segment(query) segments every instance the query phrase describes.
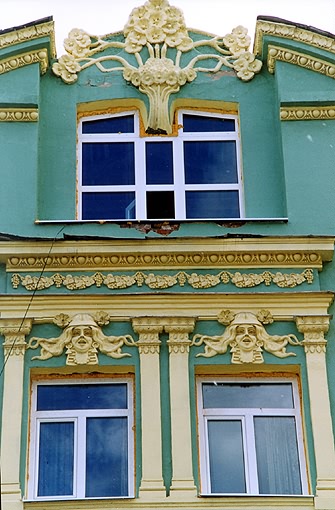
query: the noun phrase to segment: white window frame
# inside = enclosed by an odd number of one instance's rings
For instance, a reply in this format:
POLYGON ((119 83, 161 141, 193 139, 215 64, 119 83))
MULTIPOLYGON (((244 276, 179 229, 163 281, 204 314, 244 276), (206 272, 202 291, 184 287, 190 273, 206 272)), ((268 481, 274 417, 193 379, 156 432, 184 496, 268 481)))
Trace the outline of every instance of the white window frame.
POLYGON ((273 496, 273 494, 259 494, 255 440, 253 417, 258 416, 291 416, 295 418, 296 432, 302 491, 302 495, 291 495, 297 497, 309 494, 303 436, 300 397, 297 381, 292 378, 237 378, 221 377, 202 377, 197 379, 197 404, 200 465, 201 495, 212 496, 234 495, 241 496, 273 496), (208 421, 215 420, 230 420, 235 419, 241 421, 243 442, 244 466, 246 489, 246 493, 211 493, 208 434, 207 427, 208 421), (263 384, 272 383, 281 384, 290 383, 292 388, 294 408, 227 408, 204 408, 202 387, 203 383, 226 383, 233 384, 246 383, 263 384))
POLYGON ((29 469, 27 501, 74 500, 83 499, 87 500, 98 499, 125 499, 134 497, 134 454, 134 413, 133 382, 132 378, 94 379, 70 379, 66 378, 54 380, 40 380, 32 382, 31 410, 30 425, 29 469), (85 476, 86 454, 86 419, 92 417, 126 417, 128 425, 128 496, 89 497, 85 496, 86 483, 85 476), (40 424, 49 422, 74 422, 74 468, 73 495, 47 496, 38 496, 38 484, 39 438, 40 424), (37 411, 37 386, 73 385, 106 384, 119 384, 124 382, 127 386, 127 409, 107 409, 71 410, 37 411))
MULTIPOLYGON (((195 110, 179 110, 178 115, 178 136, 140 136, 140 119, 138 111, 127 111, 120 113, 85 117, 79 121, 78 132, 78 184, 77 217, 82 221, 82 194, 86 192, 135 192, 136 210, 135 220, 139 221, 143 220, 148 221, 161 220, 163 218, 147 219, 146 200, 146 191, 173 191, 175 198, 175 218, 171 218, 171 221, 185 220, 194 221, 201 220, 201 218, 186 218, 186 210, 185 197, 187 191, 237 191, 239 196, 239 205, 240 215, 236 218, 227 218, 228 220, 244 218, 244 203, 242 179, 242 161, 238 119, 237 115, 206 112, 195 110), (234 184, 185 184, 184 171, 180 171, 181 165, 184 169, 183 141, 218 141, 231 140, 236 142, 236 151, 238 182, 234 184), (82 144, 86 143, 113 142, 134 142, 135 176, 135 185, 114 185, 84 186, 82 182, 82 144), (173 169, 174 175, 173 184, 146 184, 145 147, 146 142, 171 142, 173 146, 173 169), (125 116, 134 115, 134 133, 92 134, 82 134, 83 123, 91 121, 125 116), (184 114, 189 115, 235 120, 235 130, 224 132, 184 132, 182 123, 184 114)), ((204 218, 204 220, 218 219, 223 220, 224 218, 204 218)), ((120 218, 119 221, 127 221, 127 218, 120 218)))

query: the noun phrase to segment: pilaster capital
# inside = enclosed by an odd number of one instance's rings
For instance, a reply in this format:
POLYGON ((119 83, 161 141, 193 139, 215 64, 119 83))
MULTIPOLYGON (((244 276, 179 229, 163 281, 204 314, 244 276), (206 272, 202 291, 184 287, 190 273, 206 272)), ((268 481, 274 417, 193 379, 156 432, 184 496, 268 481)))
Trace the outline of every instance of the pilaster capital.
POLYGON ((318 316, 300 316, 296 317, 296 323, 298 331, 304 334, 304 338, 303 342, 304 348, 306 353, 317 353, 326 352, 327 341, 324 336, 328 331, 331 315, 325 315, 321 316, 317 315, 318 316))
POLYGON ((167 322, 164 327, 165 332, 169 333, 169 339, 167 343, 169 347, 169 353, 188 353, 191 342, 188 335, 193 331, 195 324, 195 319, 193 318, 175 317, 177 318, 169 318, 167 322))
POLYGON ((26 344, 25 337, 30 333, 32 325, 32 319, 16 319, 0 319, 0 334, 4 336, 5 340, 3 344, 5 356, 16 355, 24 355, 26 348, 26 344))
POLYGON ((159 338, 159 334, 163 332, 164 320, 160 318, 150 317, 144 317, 142 318, 134 318, 132 321, 132 325, 135 332, 139 335, 139 339, 136 343, 139 349, 139 354, 158 354, 160 348, 161 342, 159 338))

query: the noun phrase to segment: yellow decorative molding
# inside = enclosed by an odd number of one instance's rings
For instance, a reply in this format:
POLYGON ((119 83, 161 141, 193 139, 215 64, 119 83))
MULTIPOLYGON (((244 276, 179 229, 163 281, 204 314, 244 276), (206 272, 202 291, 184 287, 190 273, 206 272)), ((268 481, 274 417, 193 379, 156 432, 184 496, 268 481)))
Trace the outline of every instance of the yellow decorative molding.
POLYGON ((297 327, 300 332, 304 334, 304 339, 303 344, 306 352, 313 354, 314 353, 326 352, 327 341, 323 335, 328 332, 330 321, 330 315, 324 316, 296 317, 296 321, 297 327))
POLYGON ((53 322, 64 329, 60 336, 56 338, 49 338, 31 337, 26 346, 27 349, 32 349, 41 348, 40 355, 31 359, 46 360, 56 356, 61 356, 66 349, 66 364, 71 366, 76 365, 98 365, 98 351, 114 359, 119 359, 128 356, 132 356, 128 353, 122 353, 122 349, 123 345, 132 346, 136 345, 131 335, 112 336, 108 336, 104 334, 101 327, 110 323, 109 315, 104 312, 99 312, 93 316, 86 313, 80 313, 71 317, 66 314, 61 314, 55 317, 53 322))
POLYGON ((297 121, 302 120, 335 120, 335 105, 330 106, 293 106, 287 107, 285 106, 280 108, 280 119, 284 121, 288 121, 293 120, 297 121))
POLYGON ((135 332, 139 334, 139 339, 136 344, 138 346, 140 354, 158 354, 160 349, 161 342, 159 338, 159 334, 162 333, 164 325, 164 320, 159 318, 145 317, 138 318, 134 318, 132 321, 132 325, 135 332))
POLYGON ((288 25, 284 23, 280 23, 258 20, 256 26, 256 31, 255 35, 254 48, 253 50, 256 55, 261 55, 264 35, 271 35, 276 37, 280 37, 307 44, 314 47, 335 53, 335 38, 331 37, 292 25, 288 25))
POLYGON ((38 108, 0 108, 0 122, 34 122, 38 121, 38 108))
POLYGON ((58 241, 54 243, 50 254, 51 241, 8 241, 0 244, 0 262, 6 265, 6 270, 12 272, 35 272, 56 270, 60 272, 67 271, 91 270, 96 271, 120 269, 127 270, 154 270, 192 268, 198 269, 210 268, 214 269, 255 268, 311 268, 321 270, 323 262, 332 260, 334 249, 334 237, 269 237, 236 237, 206 239, 200 237, 190 238, 122 240, 111 240, 86 241, 79 244, 78 240, 72 241, 58 241))
POLYGON ((207 289, 215 287, 220 284, 232 284, 238 288, 251 288, 264 284, 269 287, 272 283, 281 288, 293 288, 304 283, 311 284, 314 278, 313 269, 306 269, 300 273, 288 273, 264 271, 263 273, 248 273, 222 271, 216 274, 202 274, 194 272, 190 274, 183 271, 170 275, 166 275, 138 272, 132 275, 112 274, 105 274, 98 272, 92 275, 73 275, 69 274, 65 276, 59 273, 50 276, 39 276, 23 275, 16 273, 11 276, 12 287, 16 289, 21 285, 27 290, 34 291, 44 290, 54 286, 58 288, 64 287, 69 290, 82 290, 94 286, 98 288, 103 286, 113 290, 126 289, 134 286, 141 287, 146 286, 154 290, 161 290, 176 286, 183 287, 187 284, 196 289, 207 289))
POLYGON ((169 338, 167 342, 169 349, 169 353, 181 354, 188 353, 191 342, 189 339, 189 334, 193 331, 195 324, 195 318, 175 317, 165 319, 164 331, 169 334, 169 338))
POLYGON ((192 292, 150 293, 122 293, 113 295, 113 300, 108 293, 98 294, 82 294, 79 301, 77 294, 65 294, 35 295, 33 301, 30 294, 6 295, 0 295, 0 303, 1 317, 5 319, 23 317, 26 312, 28 318, 32 318, 38 322, 52 322, 53 317, 61 313, 72 315, 79 313, 86 313, 93 314, 103 309, 115 320, 127 320, 132 317, 150 316, 154 317, 169 316, 197 317, 201 320, 215 318, 223 308, 231 309, 235 314, 242 310, 257 314, 260 309, 269 309, 276 320, 285 320, 291 321, 295 316, 326 315, 334 297, 334 293, 329 291, 259 292, 211 292, 202 292, 196 293, 192 292))
POLYGON ((55 39, 54 30, 54 21, 49 21, 47 22, 33 25, 19 29, 14 29, 10 31, 0 34, 0 49, 15 45, 16 44, 23 43, 43 37, 50 36, 51 44, 51 48, 52 58, 56 57, 55 39))
POLYGON ((228 325, 222 335, 212 336, 197 334, 192 339, 192 346, 200 346, 205 343, 205 348, 203 353, 198 353, 196 357, 202 356, 208 358, 213 357, 219 354, 225 354, 229 346, 232 357, 231 356, 231 363, 236 364, 250 363, 261 364, 265 362, 262 353, 263 349, 277 357, 284 358, 297 355, 293 352, 286 352, 286 348, 288 344, 293 346, 302 345, 295 335, 291 334, 283 335, 269 335, 266 331, 262 322, 262 318, 266 317, 266 323, 272 322, 272 314, 267 310, 263 310, 256 315, 249 312, 240 312, 235 315, 229 310, 223 310, 218 316, 218 321, 228 325))
POLYGON ((46 48, 42 49, 36 50, 29 52, 20 54, 2 59, 0 61, 0 75, 28 65, 37 63, 40 65, 41 73, 42 75, 47 71, 48 65, 48 52, 46 48))
POLYGON ((276 61, 279 61, 296 65, 303 68, 311 70, 329 77, 335 79, 335 63, 329 62, 291 49, 268 45, 268 59, 267 61, 269 73, 275 73, 275 65, 276 61))
POLYGON ((148 97, 150 106, 146 130, 151 133, 172 133, 172 123, 169 114, 169 101, 171 94, 178 92, 182 86, 195 80, 198 72, 217 73, 223 66, 234 70, 238 78, 244 81, 249 81, 261 70, 262 62, 249 52, 250 39, 245 28, 238 26, 229 34, 224 37, 207 37, 193 41, 189 36, 181 10, 170 5, 168 0, 148 0, 144 5, 133 9, 123 31, 124 41, 112 41, 110 37, 92 35, 82 30, 73 29, 63 43, 67 54, 61 57, 52 67, 54 73, 66 83, 71 84, 77 80, 79 72, 94 65, 102 72, 122 71, 124 79, 137 88, 148 97), (107 49, 111 50, 110 55, 94 56, 107 49), (206 53, 200 53, 199 48, 205 48, 206 53), (135 56, 134 60, 128 56, 135 56))
POLYGON ((26 319, 24 320, 20 319, 0 320, 0 334, 4 336, 5 340, 3 344, 4 352, 5 356, 17 355, 18 356, 23 356, 25 352, 26 348, 26 344, 25 337, 30 333, 32 325, 32 319, 26 319))

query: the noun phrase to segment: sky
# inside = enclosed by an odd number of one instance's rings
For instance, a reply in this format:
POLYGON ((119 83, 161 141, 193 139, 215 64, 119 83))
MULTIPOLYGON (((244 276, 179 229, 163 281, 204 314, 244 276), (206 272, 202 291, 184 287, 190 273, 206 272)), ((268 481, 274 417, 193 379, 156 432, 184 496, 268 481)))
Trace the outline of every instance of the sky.
MULTIPOLYGON (((187 27, 223 36, 231 32, 234 27, 241 25, 247 27, 251 38, 254 34, 257 15, 265 15, 274 16, 321 29, 335 34, 335 0, 170 0, 170 4, 178 7, 183 11, 187 27)), ((128 19, 129 14, 133 8, 144 4, 145 0, 0 0, 0 30, 20 25, 48 16, 53 16, 55 22, 56 44, 58 57, 63 53, 63 41, 72 28, 81 28, 93 35, 102 35, 122 30, 128 19)))

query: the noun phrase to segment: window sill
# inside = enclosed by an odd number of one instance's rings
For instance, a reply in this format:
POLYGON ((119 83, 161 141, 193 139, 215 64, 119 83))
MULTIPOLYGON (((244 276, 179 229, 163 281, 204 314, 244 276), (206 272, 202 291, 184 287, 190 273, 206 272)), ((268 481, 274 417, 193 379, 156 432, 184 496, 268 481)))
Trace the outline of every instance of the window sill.
MULTIPOLYGON (((215 496, 201 495, 198 497, 193 497, 185 499, 178 499, 171 497, 164 497, 160 500, 155 500, 143 498, 130 499, 80 500, 62 501, 61 504, 62 509, 71 510, 83 509, 84 510, 103 509, 111 508, 111 504, 119 509, 150 508, 154 510, 159 506, 165 509, 170 508, 174 508, 189 510, 205 509, 210 508, 242 510, 257 510, 261 509, 272 510, 281 510, 285 508, 289 510, 310 510, 314 509, 314 496, 309 495, 299 496, 254 496, 250 495, 228 496, 215 496)), ((60 505, 60 501, 40 501, 38 502, 24 502, 24 509, 29 510, 58 510, 60 505)))

